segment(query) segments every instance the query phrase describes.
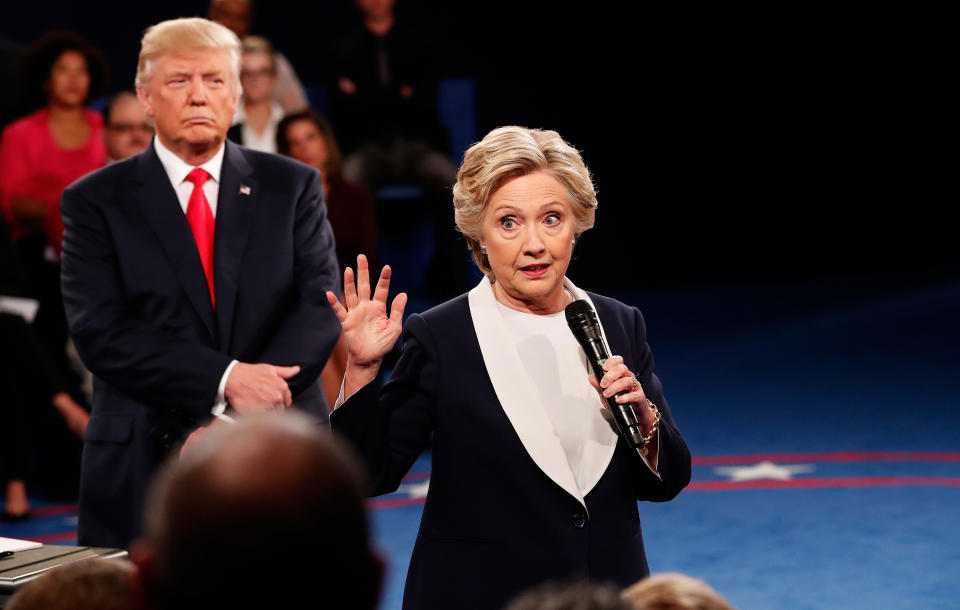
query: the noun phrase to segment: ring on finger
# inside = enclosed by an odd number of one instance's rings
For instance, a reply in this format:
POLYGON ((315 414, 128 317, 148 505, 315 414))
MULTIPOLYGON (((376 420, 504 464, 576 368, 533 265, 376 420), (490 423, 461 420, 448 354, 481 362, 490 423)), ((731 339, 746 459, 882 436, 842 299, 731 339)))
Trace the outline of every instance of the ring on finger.
POLYGON ((633 383, 631 387, 631 391, 633 391, 637 389, 640 385, 640 383, 636 376, 633 376, 633 383))

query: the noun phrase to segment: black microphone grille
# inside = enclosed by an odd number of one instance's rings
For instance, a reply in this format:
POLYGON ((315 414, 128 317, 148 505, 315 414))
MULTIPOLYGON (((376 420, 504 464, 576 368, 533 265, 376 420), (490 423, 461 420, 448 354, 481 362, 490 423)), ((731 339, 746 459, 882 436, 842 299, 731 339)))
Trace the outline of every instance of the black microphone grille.
POLYGON ((588 301, 581 299, 572 302, 565 307, 565 316, 569 326, 572 328, 576 327, 581 328, 596 325, 598 324, 596 314, 588 301))

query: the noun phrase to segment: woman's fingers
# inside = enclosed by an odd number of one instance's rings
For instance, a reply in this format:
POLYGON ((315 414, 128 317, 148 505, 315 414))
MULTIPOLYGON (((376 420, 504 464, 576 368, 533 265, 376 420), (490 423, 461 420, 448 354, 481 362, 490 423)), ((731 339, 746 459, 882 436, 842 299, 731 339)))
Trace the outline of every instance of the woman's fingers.
POLYGON ((604 370, 607 371, 611 370, 614 366, 623 364, 624 362, 623 358, 618 355, 613 355, 604 361, 603 366, 604 370))
POLYGON ((623 362, 622 358, 618 356, 613 356, 604 362, 603 368, 607 371, 600 380, 600 387, 607 388, 617 380, 625 376, 630 376, 631 374, 629 370, 623 362))
MULTIPOLYGON (((390 316, 389 318, 391 323, 396 323, 402 325, 403 314, 407 301, 407 297, 406 293, 399 293, 394 299, 392 304, 390 316)), ((379 293, 379 286, 378 291, 379 293)))
POLYGON ((385 265, 381 271, 379 279, 377 283, 374 295, 374 300, 380 301, 386 304, 389 291, 390 279, 392 271, 389 265, 385 265))
POLYGON ((344 271, 344 282, 343 286, 344 300, 344 304, 347 309, 352 309, 357 305, 358 301, 355 282, 354 281, 354 272, 352 268, 348 267, 344 271))
POLYGON ((621 392, 633 392, 640 389, 640 387, 634 383, 634 377, 628 374, 628 375, 620 378, 610 383, 604 388, 603 393, 604 397, 609 397, 621 392))
POLYGON ((357 295, 360 300, 370 300, 370 287, 369 266, 365 255, 359 254, 357 257, 357 295))
POLYGON ((326 297, 341 324, 343 324, 347 318, 348 312, 340 302, 334 293, 330 291, 326 291, 326 297))

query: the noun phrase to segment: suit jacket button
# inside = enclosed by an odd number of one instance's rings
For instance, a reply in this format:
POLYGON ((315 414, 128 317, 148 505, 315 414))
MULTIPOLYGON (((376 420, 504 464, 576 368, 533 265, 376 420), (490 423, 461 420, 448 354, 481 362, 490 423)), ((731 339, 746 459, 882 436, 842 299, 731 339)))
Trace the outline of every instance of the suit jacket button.
POLYGON ((586 524, 586 515, 578 512, 573 515, 573 526, 578 529, 584 528, 586 524))

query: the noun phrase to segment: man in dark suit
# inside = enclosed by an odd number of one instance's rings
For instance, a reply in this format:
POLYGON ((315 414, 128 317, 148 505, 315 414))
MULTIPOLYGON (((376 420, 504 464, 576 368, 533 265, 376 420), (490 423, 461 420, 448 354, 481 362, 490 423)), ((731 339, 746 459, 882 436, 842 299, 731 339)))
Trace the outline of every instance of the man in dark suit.
POLYGON ((240 42, 228 29, 209 21, 197 18, 166 21, 148 29, 143 38, 136 79, 138 95, 158 134, 146 151, 84 177, 63 192, 62 213, 65 224, 62 287, 70 329, 80 355, 95 377, 93 411, 86 435, 81 476, 79 541, 82 545, 125 547, 140 533, 144 495, 153 472, 171 448, 210 417, 226 418, 227 405, 237 413, 282 409, 293 404, 326 421, 329 411, 316 380, 339 334, 339 326, 323 292, 339 288, 333 238, 322 197, 319 173, 288 159, 247 150, 224 141, 239 97, 240 42))

